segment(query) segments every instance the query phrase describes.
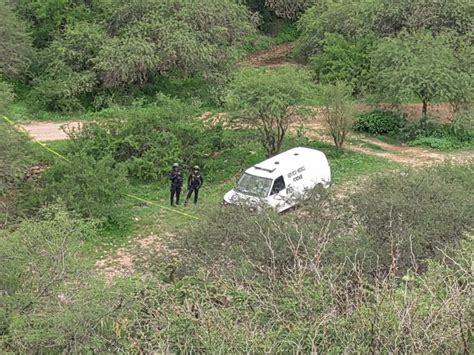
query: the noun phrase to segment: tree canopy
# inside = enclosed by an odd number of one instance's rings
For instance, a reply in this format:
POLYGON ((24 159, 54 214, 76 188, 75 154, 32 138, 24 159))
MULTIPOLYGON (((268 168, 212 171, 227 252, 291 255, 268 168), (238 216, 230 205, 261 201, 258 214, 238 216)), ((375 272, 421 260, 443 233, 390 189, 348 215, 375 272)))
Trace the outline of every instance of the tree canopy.
MULTIPOLYGON (((35 33, 40 51, 33 82, 34 88, 32 95, 34 102, 53 110, 77 110, 83 102, 97 93, 129 92, 166 77, 184 78, 198 75, 211 82, 221 82, 231 64, 238 59, 238 49, 246 36, 254 31, 254 22, 248 8, 232 0, 205 0, 198 2, 179 0, 148 0, 132 2, 122 0, 111 3, 106 0, 101 0, 94 4, 97 13, 91 14, 91 8, 85 3, 76 9, 75 16, 54 14, 59 16, 56 24, 48 38, 39 33, 35 33)), ((43 9, 35 7, 36 19, 43 9)), ((47 28, 55 24, 45 19, 47 28)))
POLYGON ((428 30, 435 34, 447 32, 453 32, 461 36, 472 36, 472 15, 474 7, 471 2, 462 0, 403 0, 395 2, 388 0, 339 1, 323 0, 318 2, 304 13, 298 24, 301 34, 298 43, 298 53, 306 59, 320 52, 324 46, 326 37, 331 34, 339 34, 350 40, 359 39, 370 35, 380 38, 395 35, 403 31, 411 33, 424 30, 428 30))
POLYGON ((0 77, 11 78, 18 77, 28 67, 32 53, 31 39, 30 38, 27 31, 28 25, 16 15, 6 0, 0 0, 0 13, 2 18, 0 22, 0 77))
POLYGON ((452 48, 455 42, 451 36, 442 34, 435 36, 429 32, 420 32, 413 34, 404 33, 394 38, 387 38, 380 43, 373 55, 374 69, 374 83, 378 97, 383 100, 389 100, 395 102, 400 102, 404 99, 415 97, 423 103, 422 113, 425 117, 427 113, 427 104, 436 100, 442 100, 465 103, 470 101, 472 97, 473 73, 471 68, 466 68, 456 53, 470 50, 464 47, 458 48, 452 48))
POLYGON ((257 128, 260 133, 262 143, 269 157, 279 152, 286 133, 290 125, 296 117, 298 106, 309 103, 312 96, 314 87, 309 73, 305 70, 292 67, 284 67, 276 69, 252 69, 244 68, 236 73, 229 87, 229 93, 227 97, 227 107, 235 114, 234 119, 246 125, 257 128))

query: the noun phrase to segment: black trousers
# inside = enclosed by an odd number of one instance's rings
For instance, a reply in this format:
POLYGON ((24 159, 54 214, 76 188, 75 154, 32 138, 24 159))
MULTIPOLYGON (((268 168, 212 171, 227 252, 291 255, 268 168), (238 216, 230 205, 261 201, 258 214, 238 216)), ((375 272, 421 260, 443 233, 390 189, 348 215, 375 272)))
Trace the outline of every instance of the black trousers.
POLYGON ((188 192, 186 199, 186 204, 191 197, 194 191, 194 204, 197 204, 199 191, 199 188, 191 187, 188 192))
POLYGON ((173 186, 171 186, 170 195, 170 203, 173 207, 174 203, 174 199, 176 196, 176 205, 179 205, 180 194, 181 192, 181 187, 173 186))

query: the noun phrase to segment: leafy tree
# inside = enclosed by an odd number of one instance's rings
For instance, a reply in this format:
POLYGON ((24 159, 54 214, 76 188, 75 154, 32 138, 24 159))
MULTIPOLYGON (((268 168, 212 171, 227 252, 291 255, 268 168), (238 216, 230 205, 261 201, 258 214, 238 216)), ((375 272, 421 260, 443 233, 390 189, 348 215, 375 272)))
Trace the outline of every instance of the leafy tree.
POLYGON ((147 40, 146 37, 136 36, 116 37, 109 40, 100 51, 100 58, 96 68, 99 72, 104 86, 110 88, 116 88, 121 86, 132 85, 142 86, 151 79, 157 68, 161 63, 159 54, 155 44, 147 40))
POLYGON ((337 149, 341 149, 348 133, 353 126, 354 118, 354 107, 351 101, 352 88, 343 82, 338 81, 335 84, 323 85, 318 88, 318 92, 322 105, 322 111, 324 118, 337 149))
POLYGON ((323 50, 327 36, 339 35, 349 40, 354 41, 373 34, 372 26, 373 20, 372 19, 377 9, 377 5, 381 0, 369 1, 336 1, 324 0, 316 4, 305 12, 298 22, 298 27, 301 34, 297 44, 296 51, 302 58, 307 59, 323 50))
POLYGON ((25 1, 15 1, 15 7, 20 16, 26 21, 32 25, 31 31, 34 47, 41 49, 47 47, 52 41, 68 27, 79 21, 85 21, 92 20, 101 16, 103 12, 103 8, 112 5, 106 0, 77 0, 73 1, 67 0, 26 1, 25 1))
POLYGON ((377 10, 373 19, 373 28, 374 32, 381 36, 392 35, 402 31, 415 32, 424 30, 428 30, 436 34, 448 31, 452 31, 461 36, 472 34, 472 15, 474 8, 472 2, 461 0, 404 0, 395 2, 390 0, 382 0, 378 1, 379 5, 375 5, 377 10))
POLYGON ((255 127, 259 132, 261 137, 261 142, 269 158, 279 152, 286 133, 290 125, 297 117, 297 113, 306 114, 305 110, 298 109, 297 105, 303 105, 311 97, 313 86, 310 75, 307 71, 293 67, 284 67, 277 69, 252 69, 246 68, 237 72, 229 86, 229 93, 227 99, 227 108, 233 112, 233 120, 245 126, 255 127))
POLYGON ((265 5, 273 11, 274 11, 277 16, 284 18, 291 19, 295 19, 299 17, 315 0, 265 0, 265 5))
POLYGON ((75 111, 99 97, 98 102, 107 102, 103 95, 131 95, 143 89, 146 84, 152 83, 164 77, 183 78, 198 76, 212 83, 222 83, 232 63, 239 57, 238 49, 246 36, 254 30, 252 17, 246 7, 232 0, 206 0, 198 3, 184 0, 148 0, 133 2, 122 0, 112 3, 101 0, 97 6, 100 10, 96 16, 78 16, 70 21, 66 21, 41 53, 40 62, 35 74, 32 98, 35 103, 51 110, 75 111))
POLYGON ((77 111, 82 109, 88 95, 96 91, 99 81, 95 68, 95 60, 101 47, 106 41, 106 31, 98 25, 82 22, 78 22, 73 25, 66 26, 63 33, 52 41, 48 47, 40 51, 39 58, 33 81, 33 89, 30 93, 31 102, 37 106, 53 111, 77 111))
POLYGON ((28 25, 18 18, 6 0, 0 0, 0 11, 2 18, 0 22, 0 77, 12 78, 16 77, 23 72, 28 67, 32 53, 31 41, 27 32, 28 25))
POLYGON ((78 21, 65 27, 63 33, 52 41, 48 49, 44 51, 44 56, 43 60, 54 66, 56 61, 64 63, 72 69, 76 71, 86 71, 94 68, 94 60, 98 55, 101 48, 107 40, 105 29, 99 24, 82 21, 78 21))
POLYGON ((250 15, 246 7, 230 0, 206 0, 199 3, 181 0, 162 1, 147 0, 138 4, 122 0, 117 4, 109 19, 108 28, 111 36, 116 38, 107 45, 98 57, 97 66, 104 76, 109 86, 118 86, 132 82, 140 84, 158 75, 169 75, 186 76, 196 73, 201 73, 209 78, 218 78, 229 62, 236 59, 236 48, 253 29, 250 15), (128 78, 124 73, 129 72, 128 78))
POLYGON ((347 39, 343 36, 339 34, 328 34, 325 39, 323 47, 320 54, 315 55, 310 58, 310 67, 316 74, 317 79, 322 83, 334 83, 338 81, 343 81, 351 84, 354 89, 354 94, 361 95, 367 91, 371 72, 370 63, 370 56, 375 44, 375 40, 367 36, 355 41, 347 39))
POLYGON ((84 108, 83 101, 84 96, 93 92, 96 86, 96 77, 94 73, 90 71, 85 71, 77 72, 63 62, 59 61, 56 66, 48 67, 42 75, 35 78, 33 81, 34 88, 30 91, 30 102, 35 106, 44 108, 51 111, 57 111, 70 112, 82 110, 84 108))
POLYGON ((404 33, 394 38, 388 38, 381 42, 373 55, 374 77, 374 83, 378 99, 400 102, 404 99, 416 96, 422 103, 422 116, 426 118, 428 103, 437 100, 461 100, 468 103, 472 95, 473 77, 472 68, 465 68, 461 61, 457 56, 456 49, 452 47, 452 37, 448 35, 442 35, 434 36, 428 32, 412 34, 404 33))
POLYGON ((351 41, 358 40, 366 36, 380 38, 395 35, 404 31, 413 32, 428 30, 436 34, 452 31, 460 36, 465 36, 472 41, 472 16, 473 6, 471 2, 462 0, 400 0, 395 2, 390 0, 333 1, 329 0, 322 0, 317 2, 303 14, 298 24, 301 34, 297 47, 297 52, 305 59, 321 52, 325 44, 326 36, 334 34, 338 34, 351 41))

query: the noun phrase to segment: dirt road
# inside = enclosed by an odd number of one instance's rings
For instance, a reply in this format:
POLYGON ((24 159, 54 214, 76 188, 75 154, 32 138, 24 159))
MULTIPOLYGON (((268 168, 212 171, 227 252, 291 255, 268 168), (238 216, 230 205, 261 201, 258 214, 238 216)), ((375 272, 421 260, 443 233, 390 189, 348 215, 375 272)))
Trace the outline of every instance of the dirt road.
POLYGON ((63 128, 67 127, 76 128, 80 128, 80 122, 54 123, 56 122, 31 122, 33 123, 22 124, 18 125, 25 131, 34 139, 40 141, 47 141, 60 140, 69 139, 63 128))
POLYGON ((266 50, 261 51, 251 55, 238 64, 241 66, 268 67, 266 68, 279 67, 284 66, 290 64, 296 64, 296 62, 291 58, 291 54, 294 47, 294 43, 286 43, 279 45, 275 46, 266 50))
MULTIPOLYGON (((420 166, 433 164, 449 160, 463 162, 474 158, 474 153, 467 151, 462 151, 451 153, 447 153, 425 148, 391 144, 359 134, 351 133, 350 138, 354 139, 350 142, 345 143, 345 148, 354 151, 383 158, 406 165, 415 166, 420 166), (372 145, 379 149, 373 149, 367 146, 372 145)), ((69 139, 67 135, 64 131, 65 128, 80 128, 80 122, 74 122, 61 123, 45 122, 36 122, 19 125, 33 138, 40 141, 48 141, 69 139)), ((320 117, 315 116, 311 121, 306 122, 304 126, 308 137, 314 139, 332 144, 332 140, 327 134, 320 117)), ((212 120, 213 116, 207 119, 212 120)))

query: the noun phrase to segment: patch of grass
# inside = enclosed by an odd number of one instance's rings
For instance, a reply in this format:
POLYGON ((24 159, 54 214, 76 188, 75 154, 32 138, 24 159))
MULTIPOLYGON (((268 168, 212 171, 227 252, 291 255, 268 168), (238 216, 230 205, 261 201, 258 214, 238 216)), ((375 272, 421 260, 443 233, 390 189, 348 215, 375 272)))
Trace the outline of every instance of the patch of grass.
POLYGON ((284 148, 285 150, 297 146, 303 146, 320 150, 326 154, 331 168, 332 178, 332 182, 336 184, 349 181, 359 176, 390 169, 396 168, 400 165, 391 161, 381 158, 353 152, 345 150, 339 151, 332 145, 326 143, 310 140, 305 138, 289 137, 286 142, 284 148))
POLYGON ((365 148, 368 148, 377 151, 386 152, 386 150, 380 146, 376 144, 368 142, 363 142, 361 146, 365 148))
POLYGON ((461 142, 454 137, 434 137, 430 136, 428 137, 420 137, 415 139, 414 141, 410 142, 410 145, 417 146, 421 146, 439 150, 444 151, 450 151, 461 148, 474 148, 474 142, 461 142))
POLYGON ((342 153, 339 157, 330 159, 329 160, 332 172, 332 181, 336 184, 346 182, 354 179, 360 176, 366 175, 391 169, 397 169, 400 165, 394 162, 381 158, 347 151, 342 153))

